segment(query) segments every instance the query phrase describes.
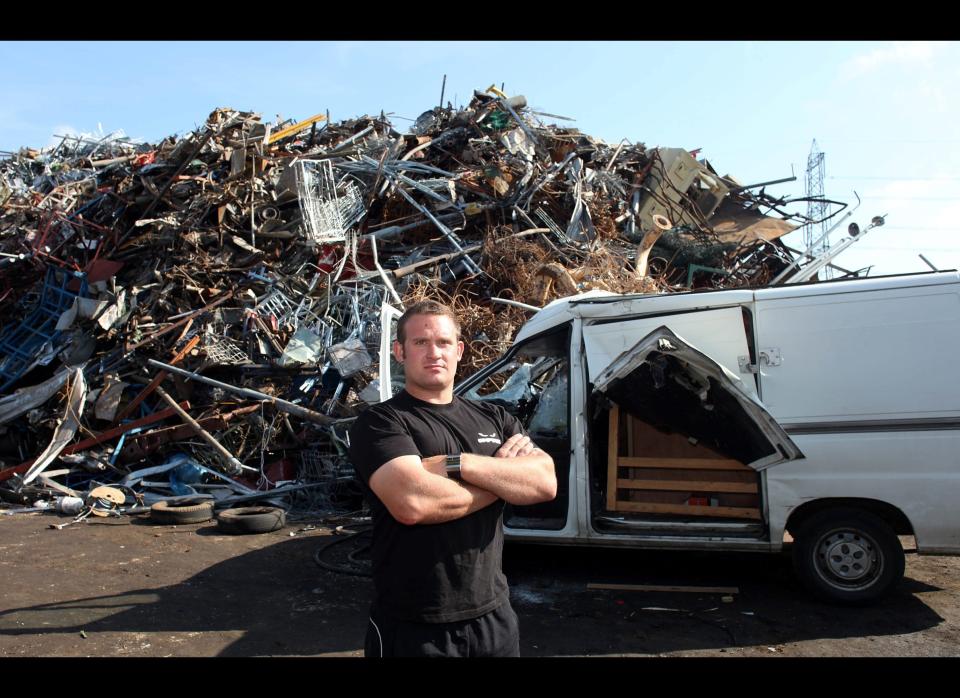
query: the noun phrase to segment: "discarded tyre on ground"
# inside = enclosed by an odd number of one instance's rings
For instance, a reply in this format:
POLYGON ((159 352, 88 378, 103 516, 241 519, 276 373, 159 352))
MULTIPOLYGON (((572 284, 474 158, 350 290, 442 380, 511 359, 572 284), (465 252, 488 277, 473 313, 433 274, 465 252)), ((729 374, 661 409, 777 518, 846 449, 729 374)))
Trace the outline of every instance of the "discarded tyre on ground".
POLYGON ((152 505, 150 511, 151 520, 163 524, 187 524, 204 522, 213 518, 213 499, 182 499, 173 503, 166 501, 160 501, 152 505))
POLYGON ((262 507, 246 507, 227 509, 217 514, 218 527, 225 532, 239 534, 265 533, 275 531, 285 526, 285 512, 282 508, 260 506, 262 507))

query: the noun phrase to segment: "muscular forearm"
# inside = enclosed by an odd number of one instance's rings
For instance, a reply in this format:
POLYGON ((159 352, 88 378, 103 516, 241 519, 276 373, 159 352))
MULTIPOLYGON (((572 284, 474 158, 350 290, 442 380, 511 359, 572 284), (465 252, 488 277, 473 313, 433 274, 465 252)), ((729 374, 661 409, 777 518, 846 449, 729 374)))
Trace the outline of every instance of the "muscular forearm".
POLYGON ((461 476, 463 480, 482 489, 493 493, 511 504, 526 505, 552 500, 556 495, 557 486, 554 465, 551 457, 539 448, 528 455, 512 457, 490 457, 467 453, 461 455, 461 476))
POLYGON ((464 517, 488 506, 498 500, 497 494, 465 482, 459 483, 444 476, 431 475, 426 488, 417 494, 413 508, 415 515, 413 523, 424 524, 442 523, 464 517))
POLYGON ((396 521, 406 525, 441 523, 464 517, 491 504, 498 499, 497 495, 482 488, 452 480, 446 477, 443 455, 422 459, 414 454, 395 458, 385 463, 372 474, 369 481, 370 487, 396 521))

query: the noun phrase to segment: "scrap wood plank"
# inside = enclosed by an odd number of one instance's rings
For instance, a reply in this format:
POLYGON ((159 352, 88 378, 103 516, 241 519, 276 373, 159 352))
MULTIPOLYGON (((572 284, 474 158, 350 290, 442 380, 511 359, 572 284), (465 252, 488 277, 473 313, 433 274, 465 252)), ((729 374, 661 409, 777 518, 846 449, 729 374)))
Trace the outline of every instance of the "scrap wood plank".
POLYGON ((320 121, 326 120, 326 114, 318 114, 307 119, 269 135, 264 140, 265 145, 270 145, 280 140, 289 136, 294 135, 320 121))
POLYGON ((699 515, 703 516, 724 517, 755 520, 761 520, 760 508, 752 507, 713 506, 677 504, 647 503, 632 501, 617 501, 615 511, 623 511, 645 513, 670 514, 678 514, 695 516, 699 515))
POLYGON ((740 471, 752 469, 737 460, 729 459, 707 458, 640 457, 619 457, 618 462, 619 467, 670 469, 692 469, 729 470, 740 471))
POLYGON ((740 592, 738 587, 702 586, 651 585, 613 584, 588 583, 587 588, 592 589, 634 591, 701 593, 736 594, 740 592))
POLYGON ((644 490, 694 492, 717 492, 754 494, 758 492, 758 487, 756 483, 745 483, 710 481, 661 480, 620 479, 616 482, 618 488, 644 490))
POLYGON ((619 406, 615 403, 611 408, 608 417, 608 436, 607 481, 607 509, 616 511, 618 502, 616 489, 619 447, 619 406))
MULTIPOLYGON (((167 408, 141 419, 108 430, 100 434, 65 448, 60 455, 67 455, 78 452, 105 441, 115 438, 128 431, 146 425, 174 416, 177 412, 172 408, 167 408)), ((21 464, 0 470, 0 482, 5 481, 16 474, 25 472, 32 466, 36 459, 34 458, 21 464)), ((191 404, 187 401, 179 403, 182 408, 189 409, 191 404)))

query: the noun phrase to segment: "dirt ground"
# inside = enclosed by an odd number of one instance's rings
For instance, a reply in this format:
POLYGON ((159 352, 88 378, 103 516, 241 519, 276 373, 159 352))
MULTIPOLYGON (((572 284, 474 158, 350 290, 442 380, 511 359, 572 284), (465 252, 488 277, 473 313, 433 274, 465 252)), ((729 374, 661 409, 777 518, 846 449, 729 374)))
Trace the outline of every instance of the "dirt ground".
MULTIPOLYGON (((275 533, 241 536, 221 535, 213 522, 179 526, 156 525, 134 518, 100 519, 55 530, 49 524, 70 521, 50 514, 26 514, 0 517, 0 657, 360 656, 372 585, 369 579, 322 569, 313 556, 332 534, 332 527, 294 523, 275 533)), ((503 564, 521 625, 522 656, 838 657, 960 656, 960 558, 917 556, 910 538, 903 539, 907 553, 906 576, 898 591, 879 605, 863 609, 827 606, 810 599, 793 578, 788 555, 592 550, 508 543, 503 564), (587 583, 739 587, 726 602, 721 594, 588 590, 587 583)), ((362 556, 362 541, 354 539, 326 550, 323 561, 348 565, 348 554, 362 556)))

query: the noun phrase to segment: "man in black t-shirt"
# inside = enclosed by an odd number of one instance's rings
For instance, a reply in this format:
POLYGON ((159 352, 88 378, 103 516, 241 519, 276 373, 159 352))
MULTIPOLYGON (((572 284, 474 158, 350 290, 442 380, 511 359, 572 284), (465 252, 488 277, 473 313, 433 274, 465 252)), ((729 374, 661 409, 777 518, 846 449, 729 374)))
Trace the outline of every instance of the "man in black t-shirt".
POLYGON ((530 442, 518 420, 498 406, 453 396, 454 377, 463 349, 456 318, 448 307, 429 300, 410 307, 399 320, 393 351, 396 359, 404 365, 405 389, 392 398, 361 413, 350 432, 350 455, 370 505, 374 524, 372 554, 375 591, 365 645, 365 656, 519 656, 517 617, 510 606, 507 583, 501 569, 503 502, 524 506, 555 498, 557 485, 552 458, 530 442))

